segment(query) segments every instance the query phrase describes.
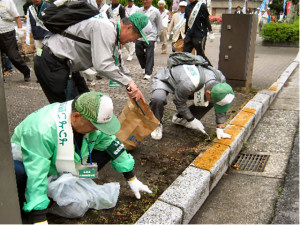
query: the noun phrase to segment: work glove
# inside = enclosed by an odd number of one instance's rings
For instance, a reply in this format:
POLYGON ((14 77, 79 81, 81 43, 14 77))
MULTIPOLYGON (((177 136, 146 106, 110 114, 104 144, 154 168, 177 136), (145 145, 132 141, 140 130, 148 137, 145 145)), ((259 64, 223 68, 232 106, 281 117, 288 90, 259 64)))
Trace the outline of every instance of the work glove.
POLYGON ((32 223, 35 225, 39 224, 48 225, 48 222, 46 216, 47 211, 46 209, 44 210, 33 210, 30 212, 32 219, 32 223))
POLYGON ((146 102, 143 95, 139 89, 137 87, 135 83, 132 80, 128 83, 127 88, 127 92, 130 98, 136 99, 136 101, 142 100, 145 104, 146 102))
POLYGON ((24 37, 24 30, 21 28, 17 28, 16 31, 17 37, 20 39, 24 37))
POLYGON ((206 132, 204 127, 200 120, 199 120, 195 118, 193 118, 195 119, 189 122, 187 122, 185 126, 188 128, 198 130, 203 133, 203 134, 208 135, 206 132))
POLYGON ((128 181, 128 183, 132 191, 135 195, 137 199, 140 199, 141 198, 140 191, 143 191, 148 193, 150 194, 153 192, 148 188, 149 187, 145 185, 141 182, 135 177, 134 177, 128 181))
POLYGON ((214 33, 210 33, 209 36, 210 41, 213 42, 215 38, 215 37, 214 33))
POLYGON ((30 36, 27 36, 25 41, 26 45, 30 45, 30 36))
POLYGON ((225 138, 231 138, 232 136, 232 135, 225 133, 223 128, 216 128, 216 132, 217 136, 218 139, 225 138))
POLYGON ((53 2, 57 7, 61 6, 62 5, 67 1, 65 0, 57 0, 53 2))

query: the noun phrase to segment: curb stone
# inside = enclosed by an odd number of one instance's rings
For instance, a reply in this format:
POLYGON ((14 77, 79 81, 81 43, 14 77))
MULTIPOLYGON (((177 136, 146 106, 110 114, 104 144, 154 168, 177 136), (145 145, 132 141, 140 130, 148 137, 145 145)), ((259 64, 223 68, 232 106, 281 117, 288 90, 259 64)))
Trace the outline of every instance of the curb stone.
POLYGON ((267 110, 279 93, 290 76, 299 65, 299 54, 281 75, 267 90, 263 90, 257 93, 241 110, 229 123, 225 128, 226 132, 232 135, 231 139, 214 140, 214 144, 202 154, 201 153, 166 190, 162 194, 158 199, 142 216, 135 224, 187 224, 192 219, 194 215, 201 207, 205 200, 242 149, 243 144, 248 138, 267 110))

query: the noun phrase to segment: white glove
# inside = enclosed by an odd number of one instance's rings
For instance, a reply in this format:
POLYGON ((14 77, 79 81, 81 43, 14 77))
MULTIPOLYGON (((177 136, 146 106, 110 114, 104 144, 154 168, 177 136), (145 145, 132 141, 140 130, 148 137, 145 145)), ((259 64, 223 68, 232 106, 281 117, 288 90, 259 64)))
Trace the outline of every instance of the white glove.
POLYGON ((217 136, 218 139, 225 138, 232 138, 232 135, 225 133, 223 129, 221 128, 216 128, 216 132, 217 136))
POLYGON ((195 118, 193 118, 195 119, 189 122, 187 122, 185 126, 188 128, 198 130, 202 132, 202 133, 207 135, 207 132, 206 134, 205 129, 203 125, 200 120, 199 120, 195 118))
POLYGON ((24 37, 24 30, 21 28, 17 28, 16 33, 18 38, 20 39, 24 37))
POLYGON ((30 36, 27 36, 26 39, 25 43, 27 44, 25 45, 30 45, 30 36))
POLYGON ((143 191, 151 194, 153 192, 148 188, 149 187, 145 185, 141 182, 135 177, 133 178, 132 179, 128 181, 128 183, 131 189, 135 195, 137 199, 140 199, 141 198, 140 191, 143 191))
POLYGON ((65 0, 57 0, 53 2, 57 7, 61 6, 62 5, 67 1, 65 0))
POLYGON ((212 42, 215 38, 215 37, 214 33, 210 33, 209 36, 210 41, 212 42))
POLYGON ((169 40, 170 36, 170 35, 167 34, 167 40, 169 40))

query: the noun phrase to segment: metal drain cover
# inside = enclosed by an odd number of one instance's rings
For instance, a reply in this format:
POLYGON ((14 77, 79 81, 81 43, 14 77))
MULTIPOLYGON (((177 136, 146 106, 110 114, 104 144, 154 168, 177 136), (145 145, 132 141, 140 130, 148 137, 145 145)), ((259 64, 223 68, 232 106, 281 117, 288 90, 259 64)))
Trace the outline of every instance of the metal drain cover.
POLYGON ((234 169, 242 171, 248 171, 259 172, 263 172, 267 162, 269 158, 269 155, 250 154, 239 154, 237 158, 232 166, 234 169))

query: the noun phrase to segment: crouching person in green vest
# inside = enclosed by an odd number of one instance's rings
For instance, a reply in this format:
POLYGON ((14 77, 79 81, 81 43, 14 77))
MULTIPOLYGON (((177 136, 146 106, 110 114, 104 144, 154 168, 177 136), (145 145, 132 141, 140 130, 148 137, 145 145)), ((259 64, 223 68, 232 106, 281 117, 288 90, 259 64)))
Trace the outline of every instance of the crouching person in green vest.
POLYGON ((99 92, 89 92, 81 95, 73 100, 61 103, 54 103, 46 106, 31 114, 17 126, 11 139, 12 147, 20 204, 23 212, 30 212, 31 223, 43 222, 47 225, 46 210, 49 205, 50 201, 47 195, 48 183, 48 177, 57 174, 71 173, 77 177, 88 177, 92 178, 106 163, 110 161, 112 166, 117 172, 122 173, 127 180, 130 187, 138 200, 141 197, 140 192, 152 193, 149 188, 137 179, 133 173, 134 163, 135 162, 132 156, 126 152, 124 145, 117 139, 115 135, 120 129, 120 124, 118 119, 113 113, 113 104, 111 98, 99 92))

